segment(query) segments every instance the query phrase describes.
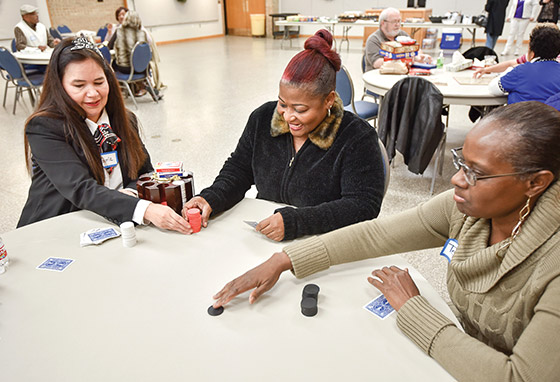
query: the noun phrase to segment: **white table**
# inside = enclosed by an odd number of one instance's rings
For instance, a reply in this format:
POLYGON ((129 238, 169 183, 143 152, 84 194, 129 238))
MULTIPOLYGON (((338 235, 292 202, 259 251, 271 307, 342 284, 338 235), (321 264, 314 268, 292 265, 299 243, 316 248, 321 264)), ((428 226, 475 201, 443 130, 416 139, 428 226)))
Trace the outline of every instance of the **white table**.
POLYGON ((53 51, 53 49, 48 48, 41 52, 39 49, 32 49, 34 50, 28 49, 24 50, 13 53, 17 60, 23 64, 44 65, 48 65, 53 51))
MULTIPOLYGON (((331 20, 309 22, 303 21, 293 21, 281 20, 276 22, 275 25, 280 26, 297 26, 299 27, 309 25, 326 26, 331 31, 334 37, 334 30, 337 25, 343 26, 342 37, 340 43, 340 49, 342 49, 342 43, 346 42, 349 48, 349 43, 348 32, 353 27, 379 27, 379 21, 362 20, 358 20, 354 22, 342 21, 333 19, 331 20)), ((426 22, 418 23, 404 22, 402 24, 402 28, 413 28, 413 36, 416 30, 424 28, 435 28, 439 29, 448 28, 464 28, 472 35, 471 46, 475 46, 476 34, 476 28, 483 28, 478 25, 473 23, 465 24, 449 24, 426 22)), ((288 36, 285 28, 285 32, 284 39, 288 39, 288 36)))
MULTIPOLYGON (((460 105, 464 105, 495 106, 507 103, 507 95, 499 96, 492 95, 489 91, 487 84, 469 85, 462 85, 454 78, 472 78, 473 70, 466 70, 459 72, 448 72, 442 69, 433 69, 432 75, 423 77, 434 83, 444 96, 443 103, 449 105, 455 104, 460 105)), ((406 77, 406 75, 396 75, 380 74, 379 69, 374 69, 363 74, 364 85, 367 89, 379 95, 383 96, 400 80, 406 77)))
MULTIPOLYGON (((262 200, 246 199, 231 210, 211 220, 209 228, 191 236, 162 231, 153 227, 136 228, 138 243, 134 248, 123 248, 120 237, 94 247, 79 248, 78 234, 92 228, 110 226, 105 220, 93 213, 82 211, 65 215, 2 234, 11 262, 10 269, 0 277, 0 357, 3 361, 0 374, 3 381, 216 381, 338 381, 347 380, 452 381, 452 377, 433 360, 422 352, 396 328, 396 314, 380 320, 361 307, 380 293, 365 280, 373 268, 391 264, 410 267, 401 257, 395 256, 340 266, 304 280, 297 280, 287 271, 276 286, 253 305, 249 305, 245 294, 233 300, 221 316, 213 317, 206 314, 213 295, 227 282, 263 261, 283 246, 253 231, 243 220, 259 220, 271 214, 275 205, 262 200), (304 285, 311 282, 320 285, 319 312, 315 317, 302 316, 299 306, 304 285), (34 269, 49 256, 76 259, 63 273, 34 269)), ((418 272, 410 270, 423 295, 447 316, 456 321, 446 304, 418 272)))

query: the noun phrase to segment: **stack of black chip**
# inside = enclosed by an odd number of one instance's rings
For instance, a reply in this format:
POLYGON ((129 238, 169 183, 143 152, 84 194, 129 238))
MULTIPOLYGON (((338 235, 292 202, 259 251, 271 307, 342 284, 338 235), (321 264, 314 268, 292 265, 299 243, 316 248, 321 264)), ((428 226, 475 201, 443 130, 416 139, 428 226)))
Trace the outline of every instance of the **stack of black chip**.
POLYGON ((318 311, 317 303, 318 299, 318 294, 320 289, 317 285, 313 284, 309 284, 304 287, 302 294, 301 309, 302 314, 306 316, 311 317, 316 315, 318 311))

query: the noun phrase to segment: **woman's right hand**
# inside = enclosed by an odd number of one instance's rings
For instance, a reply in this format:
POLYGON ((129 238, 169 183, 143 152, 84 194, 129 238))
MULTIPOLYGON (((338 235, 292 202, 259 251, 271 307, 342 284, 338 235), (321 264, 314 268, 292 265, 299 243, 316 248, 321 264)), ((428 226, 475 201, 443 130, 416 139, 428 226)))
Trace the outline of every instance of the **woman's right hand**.
POLYGON ((473 76, 473 78, 477 79, 481 77, 483 75, 489 73, 486 69, 485 67, 481 68, 478 68, 474 71, 473 76))
POLYGON ((208 202, 201 196, 197 196, 190 199, 184 206, 181 214, 185 217, 187 216, 187 210, 191 208, 198 208, 201 212, 201 219, 203 227, 207 227, 207 223, 210 215, 212 211, 212 209, 208 202))
POLYGON ((192 234, 192 230, 186 219, 176 213, 174 210, 167 206, 154 203, 150 203, 144 215, 144 219, 152 223, 159 228, 177 231, 184 234, 192 234))
POLYGON ((226 304, 236 296, 250 289, 256 288, 251 293, 249 299, 250 304, 254 303, 258 297, 273 287, 278 280, 283 271, 292 269, 292 264, 288 255, 284 251, 276 253, 266 261, 225 285, 218 293, 212 297, 216 300, 212 307, 217 308, 226 304))

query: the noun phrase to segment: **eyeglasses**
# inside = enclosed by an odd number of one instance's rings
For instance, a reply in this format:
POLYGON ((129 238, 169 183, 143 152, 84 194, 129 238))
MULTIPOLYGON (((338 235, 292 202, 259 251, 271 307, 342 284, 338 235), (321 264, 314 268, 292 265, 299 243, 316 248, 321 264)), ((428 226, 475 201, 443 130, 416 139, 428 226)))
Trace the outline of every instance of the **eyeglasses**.
POLYGON ((383 20, 386 22, 390 24, 396 25, 400 25, 402 24, 402 20, 400 19, 396 19, 398 20, 383 20))
POLYGON ((462 150, 462 147, 456 148, 450 150, 453 156, 453 162, 454 166, 458 171, 462 169, 465 181, 471 186, 475 186, 477 181, 478 180, 509 176, 521 175, 528 172, 520 172, 503 174, 489 175, 478 175, 470 168, 465 164, 464 159, 460 156, 458 152, 462 150))

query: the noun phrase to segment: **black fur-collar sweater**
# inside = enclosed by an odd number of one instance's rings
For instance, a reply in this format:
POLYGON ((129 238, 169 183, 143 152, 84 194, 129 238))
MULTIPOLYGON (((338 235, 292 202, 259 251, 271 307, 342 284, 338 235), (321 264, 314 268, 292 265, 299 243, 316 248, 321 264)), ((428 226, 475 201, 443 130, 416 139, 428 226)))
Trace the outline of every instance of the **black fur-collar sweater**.
POLYGON ((312 133, 296 154, 288 125, 276 110, 277 102, 267 102, 252 113, 235 150, 228 159, 212 185, 199 194, 211 205, 214 214, 227 210, 243 199, 247 190, 255 183, 259 198, 295 206, 280 208, 270 213, 281 212, 286 230, 284 240, 290 240, 306 235, 319 234, 358 222, 377 217, 382 203, 384 184, 384 172, 376 132, 368 123, 351 113, 344 111, 338 96, 331 113, 312 133))

